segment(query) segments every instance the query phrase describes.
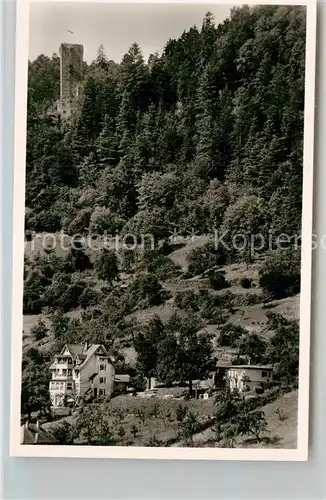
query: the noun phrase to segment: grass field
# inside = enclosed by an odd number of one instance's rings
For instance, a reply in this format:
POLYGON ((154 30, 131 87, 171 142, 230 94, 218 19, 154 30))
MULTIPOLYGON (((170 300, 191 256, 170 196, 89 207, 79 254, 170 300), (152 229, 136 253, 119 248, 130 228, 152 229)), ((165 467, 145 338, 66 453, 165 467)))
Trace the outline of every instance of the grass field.
MULTIPOLYGON (((298 390, 289 393, 285 393, 276 400, 261 408, 265 415, 268 425, 266 432, 262 434, 262 438, 261 442, 257 442, 252 436, 246 436, 237 438, 235 445, 238 448, 273 448, 292 449, 297 447, 297 423, 298 401, 298 390)), ((201 433, 196 435, 194 439, 196 447, 210 447, 221 446, 221 444, 217 444, 214 439, 214 433, 210 428, 201 433)))
MULTIPOLYGON (((166 445, 169 440, 177 438, 178 434, 177 408, 180 406, 187 406, 191 412, 193 412, 199 422, 205 422, 212 414, 214 410, 214 400, 204 400, 194 399, 189 401, 185 401, 181 399, 158 397, 144 397, 140 396, 119 396, 112 399, 109 403, 105 405, 104 417, 106 421, 110 423, 114 444, 118 446, 149 446, 153 439, 162 446, 166 445)), ((57 426, 59 421, 45 423, 43 426, 45 430, 50 430, 57 426)), ((66 421, 74 426, 76 421, 76 416, 71 416, 62 419, 61 422, 66 421)), ((177 392, 181 393, 180 388, 177 392)))

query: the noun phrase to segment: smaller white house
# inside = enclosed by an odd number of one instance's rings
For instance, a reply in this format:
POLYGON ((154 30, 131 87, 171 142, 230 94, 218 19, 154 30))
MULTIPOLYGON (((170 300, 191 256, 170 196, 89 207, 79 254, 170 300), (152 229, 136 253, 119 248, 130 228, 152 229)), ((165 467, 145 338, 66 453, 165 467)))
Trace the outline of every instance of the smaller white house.
POLYGON ((235 366, 230 366, 226 372, 226 382, 232 392, 232 390, 237 390, 240 392, 246 392, 253 391, 263 383, 270 383, 273 379, 273 369, 271 366, 249 365, 233 365, 235 366))

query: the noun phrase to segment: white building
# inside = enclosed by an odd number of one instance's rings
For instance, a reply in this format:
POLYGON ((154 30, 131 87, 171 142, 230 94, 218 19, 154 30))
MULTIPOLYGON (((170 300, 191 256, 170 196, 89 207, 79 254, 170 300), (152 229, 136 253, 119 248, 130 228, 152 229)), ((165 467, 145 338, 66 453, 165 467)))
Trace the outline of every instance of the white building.
POLYGON ((245 392, 254 390, 257 387, 261 386, 262 383, 267 383, 273 381, 273 369, 271 366, 249 365, 235 365, 228 368, 226 372, 226 382, 231 390, 231 391, 236 389, 240 392, 245 392))
POLYGON ((51 401, 54 408, 63 407, 72 402, 85 395, 93 395, 94 397, 105 396, 110 396, 113 391, 115 372, 115 368, 111 358, 103 345, 95 344, 89 346, 85 345, 75 345, 67 344, 60 353, 56 355, 50 369, 52 373, 52 378, 49 385, 49 389, 51 401))

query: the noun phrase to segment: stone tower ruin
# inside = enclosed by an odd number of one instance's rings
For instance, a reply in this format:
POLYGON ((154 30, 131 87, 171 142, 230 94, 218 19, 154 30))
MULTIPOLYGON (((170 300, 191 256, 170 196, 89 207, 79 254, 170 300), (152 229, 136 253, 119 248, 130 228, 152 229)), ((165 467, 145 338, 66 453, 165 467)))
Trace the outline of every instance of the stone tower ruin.
POLYGON ((84 49, 83 45, 75 44, 62 43, 59 50, 60 56, 60 99, 58 103, 58 112, 63 119, 68 119, 79 106, 81 99, 81 91, 83 80, 83 55, 84 49))

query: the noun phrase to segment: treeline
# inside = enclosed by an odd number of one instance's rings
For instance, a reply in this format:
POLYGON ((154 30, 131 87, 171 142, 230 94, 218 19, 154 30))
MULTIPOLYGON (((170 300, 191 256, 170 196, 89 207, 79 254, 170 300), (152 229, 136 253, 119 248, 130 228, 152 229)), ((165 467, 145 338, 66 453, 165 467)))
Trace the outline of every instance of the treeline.
POLYGON ((59 61, 57 55, 50 59, 42 55, 29 65, 27 174, 26 204, 29 209, 26 219, 27 230, 48 231, 63 229, 68 233, 107 232, 151 233, 158 238, 165 238, 174 229, 183 234, 193 229, 200 234, 218 229, 266 234, 267 230, 293 235, 300 231, 301 207, 305 43, 305 9, 300 7, 262 6, 234 8, 229 19, 216 26, 211 14, 206 14, 201 29, 194 27, 185 32, 177 39, 168 41, 161 55, 151 55, 147 63, 143 59, 140 46, 133 44, 119 65, 109 60, 100 48, 97 59, 89 66, 85 65, 85 80, 83 105, 73 124, 64 127, 57 117, 46 112, 59 96, 59 61))

